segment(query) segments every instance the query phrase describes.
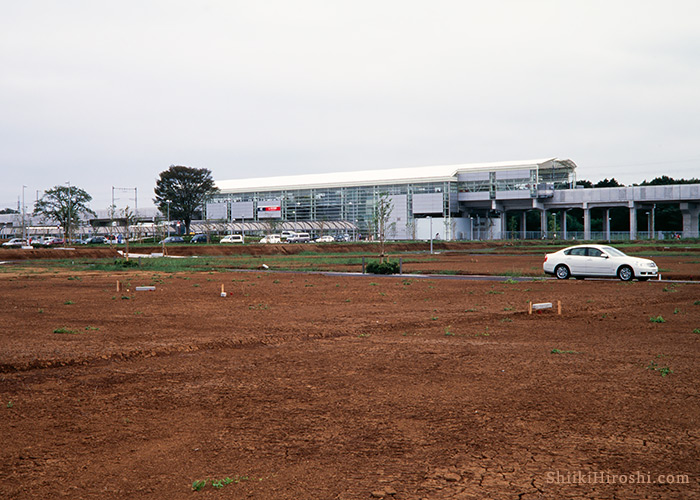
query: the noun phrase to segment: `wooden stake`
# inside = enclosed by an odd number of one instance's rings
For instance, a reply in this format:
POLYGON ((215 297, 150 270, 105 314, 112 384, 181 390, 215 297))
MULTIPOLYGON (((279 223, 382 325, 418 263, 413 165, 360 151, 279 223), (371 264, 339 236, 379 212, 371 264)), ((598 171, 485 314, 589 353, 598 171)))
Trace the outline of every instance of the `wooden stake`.
POLYGON ((531 315, 532 313, 532 302, 530 301, 528 301, 528 314, 531 315))
POLYGON ((117 279, 116 286, 116 291, 119 292, 121 291, 121 282, 118 280, 117 279))
POLYGON ((559 299, 557 302, 557 314, 560 315, 561 315, 561 302, 559 299))

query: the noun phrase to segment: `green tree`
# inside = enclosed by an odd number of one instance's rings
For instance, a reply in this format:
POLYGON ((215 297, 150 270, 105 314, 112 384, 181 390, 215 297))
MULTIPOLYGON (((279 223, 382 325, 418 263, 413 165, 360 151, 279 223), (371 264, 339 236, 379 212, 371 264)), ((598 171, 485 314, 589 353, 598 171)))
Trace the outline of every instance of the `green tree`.
POLYGON ((73 186, 65 186, 59 185, 44 192, 43 196, 35 203, 33 215, 42 216, 59 224, 63 230, 64 238, 66 242, 70 240, 72 227, 78 224, 81 215, 97 215, 87 205, 93 198, 83 189, 73 186))
POLYGON ((195 213, 219 190, 215 185, 210 170, 203 168, 199 169, 190 167, 173 165, 167 170, 161 172, 159 178, 156 182, 154 203, 164 215, 168 213, 168 204, 171 219, 184 221, 187 235, 190 231, 190 225, 195 213))
POLYGON ((608 179, 606 177, 605 179, 596 183, 593 187, 599 188, 612 187, 623 187, 624 185, 619 183, 615 178, 608 179))
POLYGON ((663 176, 655 178, 651 181, 647 182, 646 180, 641 183, 641 186, 652 185, 663 185, 686 184, 696 184, 700 183, 700 179, 695 178, 687 179, 676 179, 663 175, 663 176))

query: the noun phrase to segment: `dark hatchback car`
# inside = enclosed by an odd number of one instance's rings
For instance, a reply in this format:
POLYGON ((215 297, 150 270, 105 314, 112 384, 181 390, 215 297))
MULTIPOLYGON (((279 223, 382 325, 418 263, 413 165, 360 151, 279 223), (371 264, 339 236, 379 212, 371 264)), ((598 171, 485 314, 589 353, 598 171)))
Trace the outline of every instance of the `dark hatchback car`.
POLYGON ((184 243, 184 239, 182 237, 178 236, 169 236, 160 242, 161 244, 180 243, 184 243))
POLYGON ((190 243, 207 243, 208 241, 207 236, 204 234, 196 234, 190 239, 190 243))

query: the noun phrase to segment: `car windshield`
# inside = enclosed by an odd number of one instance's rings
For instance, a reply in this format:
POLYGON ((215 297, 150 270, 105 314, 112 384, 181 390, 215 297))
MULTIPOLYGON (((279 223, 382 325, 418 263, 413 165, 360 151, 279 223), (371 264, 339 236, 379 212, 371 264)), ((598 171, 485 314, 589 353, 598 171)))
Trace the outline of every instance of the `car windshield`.
POLYGON ((619 257, 624 257, 627 255, 626 254, 617 249, 612 247, 607 246, 605 247, 600 248, 607 253, 612 256, 619 257))

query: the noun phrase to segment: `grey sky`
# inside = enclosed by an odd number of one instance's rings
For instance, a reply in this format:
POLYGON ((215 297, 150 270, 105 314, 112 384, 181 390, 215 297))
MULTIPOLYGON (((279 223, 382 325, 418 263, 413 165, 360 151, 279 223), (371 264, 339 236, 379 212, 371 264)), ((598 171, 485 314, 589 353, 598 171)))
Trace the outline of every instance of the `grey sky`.
MULTIPOLYGON (((209 168, 217 180, 278 175, 515 160, 549 157, 571 158, 578 164, 578 177, 596 181, 608 176, 630 184, 664 174, 676 177, 700 177, 700 3, 695 0, 624 1, 614 0, 498 1, 398 0, 98 1, 0 0, 0 208, 15 207, 24 187, 29 211, 37 192, 68 182, 86 189, 93 197, 92 209, 106 209, 110 203, 112 186, 138 189, 138 207, 151 206, 157 175, 172 164, 209 168)), ((133 206, 126 191, 119 193, 118 207, 133 206)))

